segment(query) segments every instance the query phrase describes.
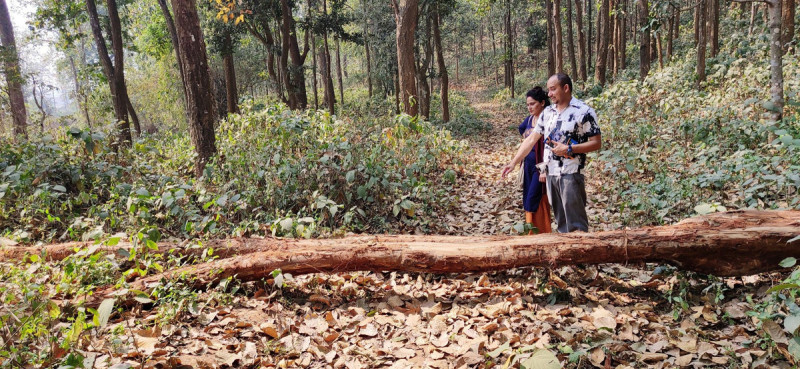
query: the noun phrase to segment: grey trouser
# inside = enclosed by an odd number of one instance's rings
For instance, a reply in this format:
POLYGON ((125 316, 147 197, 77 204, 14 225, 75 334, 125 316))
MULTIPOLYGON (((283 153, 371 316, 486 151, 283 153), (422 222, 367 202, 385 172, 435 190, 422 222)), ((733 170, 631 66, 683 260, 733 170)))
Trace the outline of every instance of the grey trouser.
POLYGON ((581 231, 588 232, 588 219, 586 211, 586 198, 584 175, 577 173, 573 174, 563 174, 559 176, 547 176, 547 191, 548 199, 552 207, 557 226, 558 233, 566 233, 574 231, 581 231))

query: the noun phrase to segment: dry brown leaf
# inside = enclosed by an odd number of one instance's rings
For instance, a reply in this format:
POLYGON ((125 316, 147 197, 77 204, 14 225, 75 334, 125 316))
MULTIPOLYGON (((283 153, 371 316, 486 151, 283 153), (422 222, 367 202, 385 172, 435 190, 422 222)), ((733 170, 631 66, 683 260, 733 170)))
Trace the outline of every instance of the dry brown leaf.
POLYGON ((601 367, 603 366, 605 361, 606 355, 604 350, 602 347, 598 347, 590 351, 590 353, 589 357, 590 361, 594 366, 601 367))
POLYGON ((616 329, 617 323, 613 313, 601 307, 597 307, 591 314, 593 324, 597 328, 607 328, 613 331, 616 329))
POLYGON ((681 356, 680 356, 675 359, 675 364, 681 367, 683 367, 688 366, 691 362, 693 358, 693 354, 689 354, 681 356))
POLYGON ((697 337, 693 335, 686 334, 671 341, 677 347, 684 351, 691 353, 697 353, 697 337))
POLYGON ((413 357, 416 356, 416 351, 412 349, 408 348, 398 348, 392 352, 392 356, 399 359, 408 359, 413 357))
POLYGON ((378 334, 378 330, 375 325, 371 324, 368 324, 360 330, 359 333, 360 336, 374 337, 378 334))

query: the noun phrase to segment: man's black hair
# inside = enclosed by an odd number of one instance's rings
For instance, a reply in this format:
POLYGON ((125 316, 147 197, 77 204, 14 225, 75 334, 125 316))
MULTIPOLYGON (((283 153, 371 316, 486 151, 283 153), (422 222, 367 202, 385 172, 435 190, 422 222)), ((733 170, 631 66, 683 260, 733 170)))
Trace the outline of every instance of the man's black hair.
POLYGON ((557 73, 552 76, 555 76, 559 82, 562 87, 568 85, 570 88, 570 92, 573 92, 573 86, 571 78, 566 74, 564 73, 557 73))
POLYGON ((550 102, 547 94, 541 86, 536 86, 530 90, 526 93, 526 97, 529 97, 541 103, 546 107, 550 105, 550 102))

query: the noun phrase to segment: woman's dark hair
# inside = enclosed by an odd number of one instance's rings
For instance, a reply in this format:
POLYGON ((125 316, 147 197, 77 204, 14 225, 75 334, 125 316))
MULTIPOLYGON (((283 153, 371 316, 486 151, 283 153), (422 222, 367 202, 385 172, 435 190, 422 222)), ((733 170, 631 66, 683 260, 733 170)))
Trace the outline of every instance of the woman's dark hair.
POLYGON ((533 89, 529 90, 526 94, 526 98, 530 97, 537 101, 541 103, 546 107, 550 105, 550 102, 547 94, 542 87, 536 85, 533 89))

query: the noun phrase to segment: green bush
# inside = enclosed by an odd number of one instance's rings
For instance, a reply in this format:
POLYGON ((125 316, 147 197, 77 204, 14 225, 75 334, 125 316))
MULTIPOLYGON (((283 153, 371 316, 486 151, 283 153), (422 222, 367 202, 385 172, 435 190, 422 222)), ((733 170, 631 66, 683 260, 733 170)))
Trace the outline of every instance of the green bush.
POLYGON ((104 135, 73 128, 56 136, 19 145, 7 144, 0 146, 0 233, 22 241, 66 239, 95 239, 105 234, 120 232, 134 234, 142 230, 158 229, 166 236, 238 235, 253 232, 308 236, 337 229, 380 232, 407 227, 425 227, 438 209, 449 206, 446 195, 453 183, 444 173, 452 173, 460 165, 465 144, 451 139, 449 134, 428 123, 405 116, 352 122, 336 119, 323 112, 294 113, 281 105, 264 106, 259 112, 254 104, 252 113, 231 116, 217 128, 218 155, 207 166, 203 182, 192 178, 193 150, 187 135, 167 133, 143 136, 135 141, 131 149, 116 153, 109 149, 104 135))

